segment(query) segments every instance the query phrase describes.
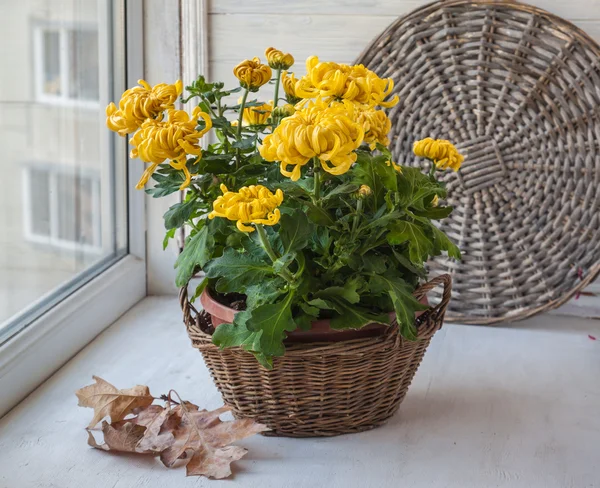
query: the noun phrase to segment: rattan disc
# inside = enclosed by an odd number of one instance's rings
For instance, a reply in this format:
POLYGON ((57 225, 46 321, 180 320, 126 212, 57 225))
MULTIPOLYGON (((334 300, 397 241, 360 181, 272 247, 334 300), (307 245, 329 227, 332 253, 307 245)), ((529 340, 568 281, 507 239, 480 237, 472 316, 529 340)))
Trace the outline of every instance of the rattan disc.
POLYGON ((445 318, 455 322, 488 324, 521 319, 563 304, 600 272, 600 151, 597 143, 600 138, 600 48, 588 35, 570 23, 538 8, 506 1, 450 0, 431 4, 397 20, 362 53, 358 60, 382 76, 393 78, 400 103, 389 111, 393 123, 391 148, 397 160, 410 165, 424 165, 412 155, 412 141, 429 136, 452 140, 466 156, 461 171, 444 175, 454 212, 441 226, 461 248, 464 258, 458 263, 439 257, 429 264, 432 275, 448 272, 453 276, 453 297, 445 318))

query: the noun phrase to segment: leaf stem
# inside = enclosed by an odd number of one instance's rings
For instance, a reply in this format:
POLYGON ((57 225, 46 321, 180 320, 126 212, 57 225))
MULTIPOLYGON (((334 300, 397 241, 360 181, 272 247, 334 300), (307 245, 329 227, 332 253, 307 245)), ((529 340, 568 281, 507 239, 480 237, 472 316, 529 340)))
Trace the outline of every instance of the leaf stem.
POLYGON ((274 92, 274 94, 273 109, 277 107, 278 103, 279 90, 281 75, 281 69, 277 69, 276 74, 276 82, 274 92))
MULTIPOLYGON (((236 140, 239 142, 241 139, 242 129, 243 115, 246 102, 249 93, 249 89, 245 88, 242 99, 239 109, 238 123, 236 135, 236 140)), ((238 147, 236 150, 236 170, 239 169, 240 159, 241 155, 241 151, 238 147)))
MULTIPOLYGON (((263 226, 262 224, 256 224, 256 229, 263 248, 268 255, 272 262, 275 263, 279 258, 273 249, 269 241, 263 226)), ((282 268, 280 272, 281 276, 287 281, 291 283, 294 282, 294 278, 290 271, 286 268, 282 268)))

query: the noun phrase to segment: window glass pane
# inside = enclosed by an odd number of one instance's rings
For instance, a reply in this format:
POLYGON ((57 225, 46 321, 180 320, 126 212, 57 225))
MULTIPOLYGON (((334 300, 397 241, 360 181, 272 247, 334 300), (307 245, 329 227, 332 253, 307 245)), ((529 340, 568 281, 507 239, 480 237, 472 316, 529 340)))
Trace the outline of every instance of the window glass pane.
POLYGON ((29 173, 29 217, 31 224, 31 231, 35 236, 46 237, 50 237, 50 178, 48 172, 32 169, 29 173))
POLYGON ((126 181, 126 142, 106 129, 104 107, 124 90, 124 35, 121 0, 22 0, 15 2, 0 0, 0 42, 3 65, 11 69, 0 69, 0 144, 2 148, 0 188, 0 332, 0 343, 23 328, 41 313, 60 302, 67 295, 122 257, 127 251, 126 181))
POLYGON ((69 69, 69 94, 70 98, 98 101, 99 95, 98 54, 98 32, 94 30, 73 30, 68 31, 69 39, 69 52, 70 56, 69 69))
POLYGON ((42 29, 41 35, 42 47, 42 64, 43 68, 42 79, 43 93, 53 95, 61 95, 60 46, 60 32, 47 29, 42 29))

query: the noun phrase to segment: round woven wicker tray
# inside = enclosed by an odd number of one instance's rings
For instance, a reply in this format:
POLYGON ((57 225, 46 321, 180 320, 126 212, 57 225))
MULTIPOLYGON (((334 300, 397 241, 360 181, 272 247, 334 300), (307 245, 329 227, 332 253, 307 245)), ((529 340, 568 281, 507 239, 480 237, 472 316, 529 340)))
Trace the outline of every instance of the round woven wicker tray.
POLYGON ((226 404, 230 405, 235 416, 240 418, 251 417, 272 429, 266 435, 297 437, 330 436, 359 432, 381 425, 395 413, 404 398, 432 337, 442 326, 445 312, 451 295, 451 281, 449 275, 442 275, 421 286, 413 293, 418 300, 437 286, 443 286, 443 295, 439 304, 424 312, 417 320, 418 339, 414 341, 403 340, 394 324, 380 336, 329 343, 324 342, 287 344, 285 356, 275 358, 273 370, 267 370, 258 364, 253 355, 239 348, 220 349, 212 343, 211 336, 204 331, 197 311, 189 301, 186 286, 180 290, 180 301, 187 330, 193 346, 201 352, 212 377, 226 404))
POLYGON ((600 151, 598 144, 600 137, 600 48, 588 35, 570 23, 538 8, 507 1, 449 0, 428 5, 396 21, 363 52, 358 60, 382 76, 393 78, 400 103, 389 112, 392 120, 391 147, 398 161, 423 166, 411 153, 413 141, 427 136, 452 140, 467 157, 459 173, 444 175, 449 193, 448 203, 456 207, 451 217, 445 220, 442 228, 459 244, 464 257, 459 263, 440 258, 430 263, 431 274, 451 273, 454 291, 446 319, 466 323, 488 324, 519 319, 559 306, 592 281, 600 270, 600 151))

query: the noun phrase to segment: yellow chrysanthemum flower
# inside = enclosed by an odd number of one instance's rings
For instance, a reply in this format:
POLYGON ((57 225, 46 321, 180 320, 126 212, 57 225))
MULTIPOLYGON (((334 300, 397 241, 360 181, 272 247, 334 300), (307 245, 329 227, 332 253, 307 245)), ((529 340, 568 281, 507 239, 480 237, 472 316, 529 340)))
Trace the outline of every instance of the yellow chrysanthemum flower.
POLYGON ((254 126, 257 125, 262 125, 266 124, 271 114, 272 108, 272 102, 256 106, 244 108, 243 115, 243 121, 244 125, 254 126))
POLYGON ((450 168, 456 172, 460 167, 465 158, 458 151, 454 145, 447 140, 427 138, 415 142, 413 146, 413 151, 416 156, 430 159, 438 169, 446 169, 450 168))
POLYGON ((363 126, 365 132, 364 141, 369 144, 371 150, 375 149, 377 142, 387 147, 390 142, 387 136, 391 128, 391 121, 383 110, 376 110, 371 108, 357 110, 357 122, 363 126))
POLYGON ((302 98, 312 98, 321 97, 329 99, 342 99, 352 101, 372 107, 377 106, 390 107, 395 105, 398 101, 398 97, 394 96, 390 101, 384 101, 393 90, 394 84, 392 78, 382 79, 373 72, 362 65, 351 66, 332 62, 320 62, 317 56, 311 56, 306 61, 307 74, 298 81, 295 86, 295 95, 302 98))
POLYGON ((255 92, 260 87, 270 81, 272 74, 271 68, 267 65, 261 63, 259 57, 255 57, 251 60, 244 60, 234 68, 233 73, 239 81, 241 86, 255 92))
POLYGON ((139 86, 134 87, 124 92, 119 103, 118 110, 114 103, 110 103, 106 109, 107 120, 106 122, 109 129, 118 133, 122 136, 135 132, 143 123, 148 118, 154 119, 158 117, 163 111, 174 107, 174 104, 177 98, 182 92, 183 86, 180 80, 172 85, 162 83, 151 87, 145 80, 138 80, 139 86))
POLYGON ((187 154, 201 156, 201 151, 199 144, 199 139, 212 128, 212 122, 208 114, 202 112, 200 108, 196 107, 191 116, 183 110, 170 109, 167 113, 167 120, 153 119, 147 119, 131 139, 130 144, 134 147, 131 151, 131 158, 139 158, 145 162, 150 163, 136 186, 137 189, 142 189, 158 166, 166 160, 171 160, 170 165, 175 169, 183 171, 185 175, 185 180, 180 189, 188 186, 191 180, 191 175, 187 168, 187 154), (205 121, 205 128, 200 131, 196 130, 197 122, 200 117, 205 121))
POLYGON ((294 63, 294 58, 291 54, 283 52, 272 47, 266 48, 265 55, 268 63, 271 68, 276 69, 282 69, 286 70, 290 68, 294 63))
POLYGON ((285 118, 272 134, 266 136, 263 144, 259 149, 261 156, 268 161, 280 161, 280 167, 281 173, 295 181, 301 177, 301 168, 314 157, 319 158, 322 168, 333 175, 340 175, 346 173, 358 157, 354 151, 361 145, 364 135, 364 131, 361 125, 355 122, 354 105, 350 103, 335 103, 330 105, 319 99, 301 110, 297 110, 292 116, 285 118), (290 172, 289 166, 294 167, 290 172))
POLYGON ((281 216, 280 211, 277 207, 283 202, 283 193, 281 189, 276 190, 275 195, 267 188, 261 185, 252 185, 248 187, 243 187, 237 192, 230 192, 225 185, 221 183, 220 188, 223 194, 213 202, 213 211, 209 213, 208 218, 212 219, 216 217, 226 218, 232 221, 237 221, 236 225, 239 230, 243 232, 252 232, 256 229, 246 224, 276 225, 279 221, 281 216))
POLYGON ((298 81, 295 77, 294 73, 290 73, 289 76, 287 71, 283 71, 281 79, 282 84, 288 103, 294 105, 302 99, 296 95, 295 88, 296 84, 298 81))

